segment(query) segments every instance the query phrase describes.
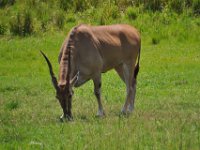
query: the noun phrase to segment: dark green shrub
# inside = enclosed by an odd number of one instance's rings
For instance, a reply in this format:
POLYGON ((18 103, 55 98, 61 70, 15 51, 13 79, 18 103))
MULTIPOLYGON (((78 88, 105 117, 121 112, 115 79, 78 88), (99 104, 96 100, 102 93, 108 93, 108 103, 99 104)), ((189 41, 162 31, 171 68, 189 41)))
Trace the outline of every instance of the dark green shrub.
POLYGON ((33 8, 37 6, 37 4, 38 4, 36 0, 29 0, 27 1, 26 2, 26 3, 29 8, 33 8))
POLYGON ((106 19, 105 18, 101 16, 100 19, 99 24, 101 25, 105 25, 106 23, 106 19))
POLYGON ((115 19, 119 17, 120 15, 119 11, 117 6, 113 4, 105 3, 100 13, 100 20, 99 24, 102 25, 108 24, 112 19, 115 19))
POLYGON ((28 34, 29 35, 33 33, 33 21, 32 16, 30 12, 31 11, 26 11, 25 13, 24 20, 23 29, 23 33, 24 35, 28 34))
POLYGON ((65 10, 63 11, 67 11, 73 8, 70 7, 73 7, 73 0, 60 0, 59 2, 61 3, 59 4, 61 9, 65 10))
POLYGON ((101 4, 103 0, 87 0, 88 4, 89 7, 90 5, 90 9, 92 7, 96 8, 101 4))
POLYGON ((41 30, 44 32, 48 31, 47 30, 47 22, 43 21, 41 21, 41 30))
POLYGON ((31 13, 29 11, 25 11, 23 16, 22 14, 18 12, 16 17, 13 17, 11 21, 10 22, 10 32, 14 35, 24 36, 29 35, 33 33, 33 21, 31 13))
POLYGON ((38 5, 37 3, 36 12, 37 17, 41 22, 41 27, 43 31, 46 31, 47 30, 47 26, 50 22, 52 20, 52 16, 50 16, 51 12, 51 8, 50 10, 48 6, 46 3, 39 3, 38 5))
POLYGON ((64 10, 65 11, 73 10, 73 11, 77 12, 81 12, 89 8, 90 8, 92 1, 86 0, 59 0, 59 4, 60 8, 64 10))
POLYGON ((185 0, 185 6, 189 8, 190 7, 192 6, 193 0, 185 0))
POLYGON ((49 20, 50 18, 50 14, 52 14, 51 9, 49 9, 48 5, 45 3, 38 3, 36 9, 36 14, 39 19, 44 20, 49 20))
POLYGON ((10 110, 10 111, 18 108, 19 106, 19 102, 17 101, 12 101, 8 102, 5 106, 6 106, 6 109, 10 110))
POLYGON ((7 30, 7 27, 3 24, 0 23, 0 35, 4 35, 7 30))
MULTIPOLYGON (((76 12, 81 12, 89 8, 89 4, 88 6, 89 2, 88 4, 87 0, 73 0, 74 10, 76 12)), ((72 4, 72 2, 70 6, 73 7, 72 4)))
POLYGON ((120 13, 118 7, 116 5, 112 5, 110 8, 110 14, 113 19, 115 19, 119 17, 120 15, 120 13))
POLYGON ((14 35, 18 35, 22 36, 23 34, 23 24, 22 17, 20 13, 17 13, 17 16, 12 18, 12 20, 10 22, 10 32, 14 35))
POLYGON ((197 15, 200 15, 200 0, 193 0, 193 6, 192 4, 193 13, 197 15))
POLYGON ((102 12, 100 18, 99 23, 100 25, 104 25, 108 24, 109 20, 109 17, 107 13, 106 12, 102 12))
POLYGON ((127 11, 125 12, 127 17, 129 18, 127 19, 134 20, 137 18, 137 12, 135 8, 133 7, 129 7, 125 10, 127 11))
POLYGON ((41 28, 43 32, 46 32, 48 27, 47 27, 49 23, 49 19, 44 17, 42 18, 41 19, 41 28))
POLYGON ((55 8, 56 5, 56 8, 59 4, 59 3, 61 0, 59 2, 54 0, 25 0, 25 2, 26 6, 27 6, 32 9, 37 9, 37 8, 41 6, 39 5, 47 5, 49 9, 50 8, 55 8))
POLYGON ((200 20, 196 20, 195 23, 199 28, 200 26, 200 20))
POLYGON ((162 0, 144 0, 143 4, 144 2, 144 9, 150 10, 154 12, 157 11, 161 11, 163 7, 163 3, 162 0))
POLYGON ((160 40, 158 37, 152 37, 152 44, 155 45, 159 44, 160 40))
POLYGON ((76 19, 74 15, 72 14, 68 14, 70 15, 67 15, 66 21, 69 22, 76 22, 76 19))
POLYGON ((57 12, 54 17, 54 22, 56 26, 60 29, 63 29, 65 21, 65 17, 63 13, 61 12, 57 12))
POLYGON ((184 6, 184 1, 182 0, 171 0, 169 4, 171 9, 175 12, 179 14, 181 14, 183 12, 184 6))
POLYGON ((114 0, 115 6, 116 4, 121 11, 125 11, 127 7, 133 6, 135 1, 131 0, 114 0))
POLYGON ((7 5, 13 5, 15 2, 15 0, 0 0, 0 8, 2 8, 6 6, 7 5))

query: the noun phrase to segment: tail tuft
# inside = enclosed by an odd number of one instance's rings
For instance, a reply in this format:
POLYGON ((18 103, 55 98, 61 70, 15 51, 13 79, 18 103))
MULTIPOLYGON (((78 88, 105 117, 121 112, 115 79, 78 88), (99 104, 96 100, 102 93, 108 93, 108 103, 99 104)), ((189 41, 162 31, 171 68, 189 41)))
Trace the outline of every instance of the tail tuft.
POLYGON ((137 64, 135 69, 134 72, 134 78, 137 79, 137 77, 139 70, 139 64, 137 64))
POLYGON ((142 48, 139 48, 138 61, 134 71, 134 78, 136 79, 139 71, 139 67, 140 57, 140 49, 142 48))

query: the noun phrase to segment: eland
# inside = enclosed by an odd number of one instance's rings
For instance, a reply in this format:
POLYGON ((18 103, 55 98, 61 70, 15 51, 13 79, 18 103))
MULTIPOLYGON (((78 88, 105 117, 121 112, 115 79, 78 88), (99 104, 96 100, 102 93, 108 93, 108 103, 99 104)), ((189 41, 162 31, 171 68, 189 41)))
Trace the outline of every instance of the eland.
POLYGON ((56 91, 56 98, 58 99, 63 111, 63 115, 59 118, 64 119, 72 120, 72 113, 71 111, 72 105, 73 87, 78 87, 82 85, 91 79, 94 84, 94 93, 96 97, 98 104, 98 109, 97 116, 104 116, 105 114, 101 100, 101 74, 106 72, 114 68, 126 86, 126 97, 125 102, 121 111, 125 114, 133 111, 136 92, 136 80, 139 70, 140 54, 141 44, 141 40, 139 32, 133 27, 129 25, 123 24, 100 26, 94 26, 86 25, 82 24, 75 27, 70 31, 67 37, 63 43, 58 57, 59 66, 59 80, 57 80, 53 72, 52 66, 49 60, 45 54, 41 51, 48 65, 53 85, 56 91))

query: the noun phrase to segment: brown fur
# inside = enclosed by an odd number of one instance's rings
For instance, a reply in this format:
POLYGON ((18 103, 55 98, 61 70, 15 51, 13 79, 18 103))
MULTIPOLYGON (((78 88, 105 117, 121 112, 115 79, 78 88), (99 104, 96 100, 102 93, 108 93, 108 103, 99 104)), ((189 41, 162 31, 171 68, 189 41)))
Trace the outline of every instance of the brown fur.
POLYGON ((81 60, 74 60, 73 62, 74 70, 75 68, 77 73, 77 65, 86 65, 91 67, 90 71, 84 71, 85 75, 91 76, 91 74, 95 74, 98 68, 101 72, 105 72, 109 70, 114 68, 124 62, 133 63, 133 68, 135 64, 135 61, 131 62, 132 60, 136 60, 138 56, 140 47, 140 36, 136 29, 128 25, 121 25, 99 26, 95 26, 81 25, 73 29, 72 29, 68 37, 68 40, 66 40, 61 48, 59 60, 60 64, 59 81, 60 84, 66 84, 65 77, 67 73, 67 66, 66 68, 68 54, 67 56, 69 44, 71 45, 69 41, 74 41, 73 45, 72 56, 77 58, 77 51, 79 51, 79 55, 81 55, 81 60), (87 63, 85 57, 87 57, 87 63))

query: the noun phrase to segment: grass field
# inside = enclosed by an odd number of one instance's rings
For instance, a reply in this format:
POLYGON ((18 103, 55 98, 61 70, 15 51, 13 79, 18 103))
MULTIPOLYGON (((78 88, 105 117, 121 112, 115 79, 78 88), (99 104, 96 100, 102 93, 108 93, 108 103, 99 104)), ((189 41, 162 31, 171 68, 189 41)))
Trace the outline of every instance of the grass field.
POLYGON ((0 39, 0 49, 1 47, 0 60, 0 149, 187 149, 196 150, 200 149, 200 82, 199 78, 200 72, 200 55, 199 42, 191 41, 179 42, 166 40, 157 45, 152 45, 148 38, 143 37, 141 60, 141 68, 138 79, 136 103, 135 110, 132 115, 122 118, 119 114, 125 98, 125 86, 113 70, 103 75, 103 102, 106 112, 106 118, 100 119, 95 117, 97 109, 97 103, 93 94, 93 86, 92 82, 88 82, 83 86, 75 90, 75 95, 73 101, 73 106, 74 122, 61 123, 58 118, 62 112, 58 103, 55 99, 55 94, 51 84, 47 66, 38 50, 43 50, 51 60, 57 73, 58 69, 57 57, 61 43, 65 36, 62 32, 50 36, 48 35, 40 37, 35 36, 24 38, 19 38, 5 37, 0 39))
MULTIPOLYGON (((199 16, 193 14, 192 8, 196 8, 199 12, 197 5, 197 0, 194 6, 182 11, 182 14, 175 13, 171 10, 172 4, 163 8, 162 12, 148 12, 140 7, 131 7, 123 12, 119 11, 117 6, 109 0, 109 5, 104 4, 97 9, 92 7, 80 12, 73 14, 73 10, 69 15, 65 11, 60 9, 60 13, 56 12, 58 5, 54 5, 54 1, 36 1, 32 0, 27 7, 23 1, 17 2, 12 6, 6 6, 0 9, 0 103, 0 149, 4 150, 7 149, 34 149, 61 149, 65 150, 72 149, 126 150, 128 149, 132 150, 178 150, 200 150, 200 42, 200 25, 199 16), (55 97, 55 92, 51 83, 47 66, 45 61, 38 50, 43 50, 52 62, 55 73, 57 73, 59 68, 57 58, 61 44, 70 28, 81 22, 92 24, 102 24, 127 23, 136 26, 142 34, 141 65, 138 77, 135 107, 133 114, 126 116, 121 116, 120 112, 125 100, 125 86, 118 76, 113 70, 103 74, 102 85, 102 99, 106 114, 105 118, 96 118, 97 104, 93 91, 93 85, 91 81, 79 88, 75 89, 75 94, 73 98, 72 112, 74 117, 74 121, 61 123, 59 119, 62 111, 58 102, 55 97), (29 36, 22 34, 23 26, 20 32, 15 34, 20 36, 13 36, 12 30, 9 30, 9 19, 19 11, 25 12, 22 8, 29 9, 32 14, 32 22, 34 29, 29 36), (65 23, 54 25, 54 22, 57 16, 58 24, 62 19, 62 13, 68 19, 65 23), (51 9, 57 13, 50 14, 51 9), (45 31, 41 31, 42 26, 45 31), (45 14, 48 21, 46 22, 45 14), (30 9, 33 5, 34 9, 30 9)), ((18 22, 12 23, 18 27, 18 22)), ((25 13, 23 17, 30 16, 25 13)), ((172 2, 181 2, 175 0, 172 2)))

